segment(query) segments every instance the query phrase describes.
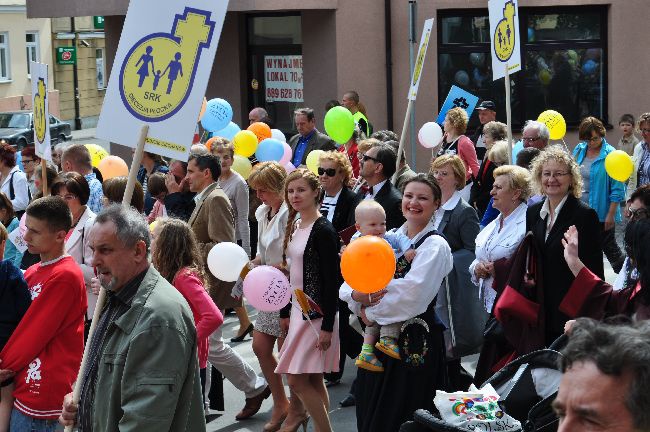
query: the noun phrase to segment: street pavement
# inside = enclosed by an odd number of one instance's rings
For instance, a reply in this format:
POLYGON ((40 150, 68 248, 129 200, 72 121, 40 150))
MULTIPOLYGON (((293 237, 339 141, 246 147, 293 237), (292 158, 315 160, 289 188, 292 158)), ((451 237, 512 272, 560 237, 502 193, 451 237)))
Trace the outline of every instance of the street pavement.
MULTIPOLYGON (((261 432, 265 423, 271 419, 272 397, 265 400, 258 414, 249 419, 242 421, 236 421, 234 417, 240 411, 244 404, 244 394, 235 388, 229 381, 224 380, 225 407, 226 411, 219 417, 210 421, 207 425, 208 432, 218 431, 223 432, 261 432)), ((330 418, 333 431, 356 431, 356 416, 354 407, 343 408, 338 404, 347 394, 356 373, 356 368, 352 360, 348 359, 343 377, 340 384, 328 389, 330 397, 330 418)), ((251 343, 252 339, 248 336, 245 341, 240 343, 231 343, 232 347, 250 364, 257 373, 261 374, 259 364, 253 352, 251 343)), ((236 315, 228 315, 223 325, 223 333, 226 341, 235 336, 239 326, 236 315)), ((256 312, 253 308, 248 308, 251 321, 255 320, 256 312)), ((313 426, 310 422, 308 430, 313 431, 313 426)), ((285 380, 285 390, 288 394, 288 387, 285 380)), ((214 415, 219 412, 211 411, 214 415)))

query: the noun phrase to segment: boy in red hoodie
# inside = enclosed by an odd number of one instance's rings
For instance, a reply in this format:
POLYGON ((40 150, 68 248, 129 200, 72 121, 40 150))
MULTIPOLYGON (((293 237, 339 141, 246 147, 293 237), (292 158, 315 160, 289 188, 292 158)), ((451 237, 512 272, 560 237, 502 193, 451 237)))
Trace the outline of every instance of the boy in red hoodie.
POLYGON ((32 304, 0 354, 0 381, 14 375, 15 390, 13 394, 15 401, 11 416, 10 430, 18 432, 36 430, 46 432, 55 431, 64 396, 69 393, 76 378, 83 351, 83 337, 84 321, 87 304, 85 285, 81 269, 70 256, 64 254, 65 237, 72 225, 72 216, 64 200, 59 197, 44 197, 34 201, 27 208, 25 240, 31 253, 40 255, 41 262, 30 267, 24 275, 32 297, 32 304))

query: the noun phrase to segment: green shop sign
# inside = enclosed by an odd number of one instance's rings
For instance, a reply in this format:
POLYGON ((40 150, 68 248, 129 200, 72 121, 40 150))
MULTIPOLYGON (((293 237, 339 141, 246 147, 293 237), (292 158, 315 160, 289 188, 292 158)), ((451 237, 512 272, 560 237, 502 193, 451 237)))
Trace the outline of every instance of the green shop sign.
POLYGON ((76 54, 76 47, 72 46, 73 47, 58 47, 56 50, 56 58, 57 64, 75 64, 77 55, 76 54))
POLYGON ((93 19, 94 29, 104 29, 104 23, 105 19, 104 16, 93 16, 93 19))

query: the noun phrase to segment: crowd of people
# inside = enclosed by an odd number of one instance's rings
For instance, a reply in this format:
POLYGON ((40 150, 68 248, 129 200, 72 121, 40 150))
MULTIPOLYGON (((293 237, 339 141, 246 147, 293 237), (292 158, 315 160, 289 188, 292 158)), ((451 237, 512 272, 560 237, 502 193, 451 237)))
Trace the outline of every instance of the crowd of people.
MULTIPOLYGON (((521 140, 510 153, 504 124, 496 121, 496 104, 485 100, 477 106, 480 125, 471 139, 467 134, 468 113, 459 107, 446 112, 443 139, 433 151, 428 171, 417 173, 398 152, 398 136, 392 131, 374 131, 356 91, 346 92, 341 103, 353 113, 357 127, 349 142, 339 146, 317 128, 313 109, 301 108, 293 113, 297 134, 289 140, 294 172, 273 161, 256 163, 247 179, 233 169, 234 145, 224 137, 193 146, 187 163, 144 152, 130 206, 120 205, 127 185, 126 176, 103 180, 84 145, 57 145, 52 166, 46 166, 47 189, 42 181, 42 165, 32 146, 17 151, 7 143, 0 143, 0 299, 0 431, 55 431, 60 424, 75 425, 82 432, 111 430, 202 431, 210 409, 224 411, 223 377, 244 395, 244 406, 234 417, 241 421, 256 415, 265 399, 272 397, 273 407, 263 431, 295 431, 312 421, 317 432, 331 431, 328 387, 339 384, 348 357, 359 370, 342 407, 356 406, 358 431, 397 431, 419 408, 432 409, 436 390, 465 390, 473 383, 480 385, 514 358, 545 347, 569 330, 579 336, 569 347, 564 367, 569 371, 589 360, 589 339, 610 331, 579 317, 601 320, 619 313, 642 321, 650 317, 650 220, 650 114, 621 116, 622 137, 617 146, 633 156, 634 172, 626 184, 608 177, 604 160, 616 148, 607 142, 603 122, 587 116, 578 127, 579 141, 571 152, 563 143, 553 144, 546 124, 531 120, 525 123, 521 140), (248 269, 263 265, 276 267, 287 275, 293 294, 291 303, 277 312, 258 311, 252 323, 241 286, 243 281, 224 282, 207 270, 208 253, 220 242, 238 243, 249 257, 248 269), (347 245, 362 236, 378 236, 388 241, 395 254, 396 272, 387 287, 369 295, 355 290, 343 279, 340 262, 347 245), (251 341, 262 375, 225 341, 221 325, 228 313, 235 313, 240 327, 230 342, 251 341), (461 357, 481 353, 473 376, 461 367, 461 357), (316 173, 305 167, 308 154, 323 149, 316 173), (604 256, 619 276, 612 285, 604 281, 604 256), (623 250, 616 241, 615 227, 626 227, 623 250), (71 393, 75 380, 80 382, 81 398, 75 403, 71 393), (106 303, 95 311, 101 287, 106 290, 106 303), (304 294, 312 306, 308 313, 297 304, 304 294), (88 347, 86 367, 78 371, 85 343, 88 347), (18 229, 27 249, 10 240, 18 229)), ((250 122, 269 121, 267 112, 258 106, 249 115, 250 122)), ((569 418, 565 393, 556 403, 561 419, 569 418)))

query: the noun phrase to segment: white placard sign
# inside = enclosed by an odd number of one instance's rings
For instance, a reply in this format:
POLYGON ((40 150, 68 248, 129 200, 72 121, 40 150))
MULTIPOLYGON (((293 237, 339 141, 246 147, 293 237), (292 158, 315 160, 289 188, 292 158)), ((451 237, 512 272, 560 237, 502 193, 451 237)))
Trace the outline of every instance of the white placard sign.
POLYGON ((32 87, 32 101, 35 154, 40 158, 52 162, 51 140, 49 123, 48 90, 48 65, 41 63, 30 61, 30 71, 32 87))
POLYGON ((519 31, 518 0, 488 0, 491 41, 491 52, 493 75, 493 80, 497 80, 506 76, 506 64, 510 74, 521 70, 521 56, 519 31))
POLYGON ((303 102, 303 78, 302 55, 291 55, 287 56, 264 56, 264 63, 266 98, 266 102, 303 102))
POLYGON ((434 19, 430 18, 425 21, 419 47, 410 87, 408 95, 408 100, 416 100, 418 90, 427 50, 431 35, 434 19))
POLYGON ((20 253, 24 253, 28 248, 27 244, 23 238, 20 227, 18 227, 8 234, 8 239, 13 243, 16 248, 20 253))
POLYGON ((210 75, 229 0, 159 0, 153 3, 149 0, 131 0, 113 66, 97 129, 97 137, 136 148, 141 127, 147 123, 149 128, 144 151, 182 160, 187 160, 206 88, 210 75))

